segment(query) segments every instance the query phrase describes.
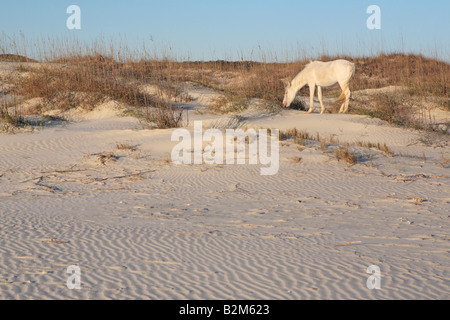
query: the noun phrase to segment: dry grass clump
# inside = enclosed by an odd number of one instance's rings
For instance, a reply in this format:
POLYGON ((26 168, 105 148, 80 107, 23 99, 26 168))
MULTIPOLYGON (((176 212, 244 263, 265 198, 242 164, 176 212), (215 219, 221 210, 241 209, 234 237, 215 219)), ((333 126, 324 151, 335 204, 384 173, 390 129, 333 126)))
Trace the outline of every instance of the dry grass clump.
MULTIPOLYGON (((105 58, 99 54, 91 56, 77 56, 69 58, 61 58, 53 62, 44 64, 41 68, 32 70, 24 77, 15 78, 12 93, 28 99, 38 97, 44 100, 36 112, 52 110, 66 111, 73 108, 82 108, 86 110, 92 110, 100 103, 107 99, 111 99, 122 102, 137 109, 134 113, 142 115, 144 119, 154 122, 156 126, 162 128, 175 127, 180 125, 182 109, 173 106, 162 99, 162 92, 166 93, 170 91, 169 96, 180 96, 178 92, 165 83, 160 85, 161 89, 158 94, 153 94, 143 91, 138 84, 146 83, 145 70, 131 69, 123 63, 119 63, 110 58, 105 58), (148 113, 149 108, 156 109, 148 113), (62 61, 66 64, 61 65, 62 61), (143 111, 139 109, 148 109, 143 111)), ((185 100, 189 98, 181 96, 185 100)))
POLYGON ((394 155, 392 151, 390 150, 386 144, 387 143, 381 144, 379 142, 377 143, 365 142, 361 141, 357 141, 355 144, 356 146, 370 148, 368 149, 375 148, 381 151, 390 157, 391 157, 394 155))
POLYGON ((371 116, 388 122, 392 124, 408 126, 413 127, 417 127, 417 121, 415 118, 410 105, 408 105, 408 100, 402 94, 396 93, 392 94, 386 93, 380 93, 372 95, 362 106, 360 105, 356 108, 354 108, 354 112, 371 116))
POLYGON ((69 66, 64 68, 64 67, 49 65, 30 73, 29 76, 20 78, 16 84, 15 94, 23 96, 28 99, 38 97, 43 98, 46 106, 50 109, 58 109, 64 111, 72 108, 81 107, 89 110, 93 108, 106 97, 114 99, 128 104, 132 106, 143 106, 152 102, 152 97, 141 92, 134 86, 121 81, 113 74, 94 68, 69 66))
POLYGON ((294 139, 295 143, 299 145, 298 146, 299 151, 301 151, 301 146, 309 145, 312 139, 313 141, 314 139, 307 131, 303 130, 299 130, 296 128, 292 128, 284 131, 282 130, 279 131, 279 140, 281 141, 289 139, 294 139))
POLYGON ((111 152, 101 152, 103 153, 96 154, 97 158, 97 159, 102 165, 106 165, 107 162, 113 162, 117 161, 118 157, 114 154, 111 152))
POLYGON ((433 110, 443 106, 444 98, 439 98, 431 99, 428 97, 415 97, 410 94, 411 89, 406 91, 402 90, 391 92, 378 93, 370 94, 366 97, 358 95, 358 98, 354 99, 352 103, 352 107, 353 113, 365 115, 372 117, 378 118, 392 124, 415 129, 434 131, 443 131, 444 134, 446 129, 440 129, 445 126, 439 127, 439 124, 436 124, 433 115, 433 110))
POLYGON ((334 153, 335 158, 339 161, 344 161, 348 163, 349 164, 354 164, 358 162, 358 156, 350 152, 348 145, 346 146, 342 146, 336 149, 334 153))
POLYGON ((161 129, 172 128, 177 128, 182 126, 183 114, 183 108, 175 108, 170 105, 164 107, 159 107, 155 108, 149 107, 143 109, 145 110, 140 110, 138 117, 145 123, 151 127, 152 125, 156 125, 156 127, 161 129))
POLYGON ((25 120, 25 119, 23 115, 19 112, 17 112, 17 109, 13 109, 16 111, 10 111, 6 106, 2 106, 1 108, 0 106, 0 122, 1 122, 7 126, 20 127, 24 127, 28 125, 30 124, 25 120))
POLYGON ((228 87, 228 90, 239 97, 247 99, 256 98, 277 102, 281 105, 284 93, 284 83, 280 80, 286 76, 285 69, 275 64, 266 64, 254 66, 249 69, 243 69, 239 71, 244 80, 236 85, 228 87))
POLYGON ((296 128, 293 128, 282 131, 280 129, 279 134, 279 140, 286 140, 292 138, 294 138, 296 141, 301 140, 306 140, 311 139, 311 137, 309 133, 304 130, 299 130, 296 128))
POLYGON ((137 148, 136 146, 131 144, 127 142, 128 143, 116 143, 116 148, 117 150, 128 151, 133 152, 137 150, 137 148))
POLYGON ((441 157, 439 162, 438 162, 441 167, 444 168, 450 168, 450 158, 446 158, 444 154, 442 152, 441 157))
POLYGON ((238 97, 226 96, 222 96, 217 98, 216 98, 214 102, 210 108, 211 111, 222 114, 234 113, 244 111, 247 105, 247 101, 238 97))
POLYGON ((0 54, 0 61, 5 62, 37 62, 36 60, 28 58, 28 57, 16 54, 0 54))
POLYGON ((21 128, 28 127, 29 123, 16 105, 16 102, 7 102, 5 97, 0 97, 0 120, 1 130, 8 132, 15 128, 21 128))
POLYGON ((410 93, 414 95, 431 95, 449 98, 450 91, 450 64, 440 60, 431 58, 427 58, 421 55, 396 53, 392 54, 384 54, 374 57, 352 59, 356 66, 357 71, 352 81, 353 90, 359 90, 369 88, 379 88, 392 85, 409 87, 413 89, 410 93))
MULTIPOLYGON (((294 128, 279 132, 279 138, 281 141, 289 139, 294 139, 296 144, 298 144, 299 151, 301 151, 300 147, 306 144, 310 145, 314 145, 318 148, 323 152, 328 154, 333 150, 334 157, 339 161, 343 161, 349 164, 354 164, 358 162, 358 156, 350 151, 349 144, 345 142, 345 145, 340 145, 338 140, 331 136, 331 134, 329 138, 325 138, 321 136, 317 132, 316 136, 311 135, 307 132, 303 130, 298 130, 297 128, 294 128)), ((358 144, 362 146, 363 142, 358 144)), ((387 145, 386 148, 387 151, 387 145)))
POLYGON ((300 158, 302 157, 297 156, 293 156, 289 158, 292 162, 296 163, 300 163, 302 159, 300 158))

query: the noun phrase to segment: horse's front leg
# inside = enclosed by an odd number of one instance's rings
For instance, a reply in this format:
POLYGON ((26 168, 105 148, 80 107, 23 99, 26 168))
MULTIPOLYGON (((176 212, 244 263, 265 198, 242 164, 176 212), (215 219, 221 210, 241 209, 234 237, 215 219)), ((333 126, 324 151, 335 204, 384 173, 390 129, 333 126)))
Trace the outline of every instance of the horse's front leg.
POLYGON ((318 96, 321 107, 321 112, 319 113, 323 114, 325 109, 323 102, 322 89, 322 87, 321 86, 317 86, 318 96))
POLYGON ((313 110, 314 99, 315 89, 315 84, 309 84, 310 92, 310 106, 308 112, 309 113, 311 113, 313 110))

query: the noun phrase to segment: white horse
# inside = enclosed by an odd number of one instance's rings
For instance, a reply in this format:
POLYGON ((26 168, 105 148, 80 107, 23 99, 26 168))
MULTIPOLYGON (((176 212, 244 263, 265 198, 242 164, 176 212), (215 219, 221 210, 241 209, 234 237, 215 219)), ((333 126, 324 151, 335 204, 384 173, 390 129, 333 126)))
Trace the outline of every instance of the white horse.
POLYGON ((350 82, 355 72, 355 64, 341 59, 328 62, 314 61, 311 62, 299 73, 287 85, 283 102, 283 107, 289 107, 299 90, 307 84, 310 89, 310 107, 307 113, 311 113, 313 109, 315 86, 318 88, 318 96, 321 106, 321 114, 325 110, 322 99, 322 87, 329 87, 338 83, 342 91, 342 93, 337 101, 345 99, 340 109, 340 113, 348 111, 348 106, 351 93, 349 89, 350 82))

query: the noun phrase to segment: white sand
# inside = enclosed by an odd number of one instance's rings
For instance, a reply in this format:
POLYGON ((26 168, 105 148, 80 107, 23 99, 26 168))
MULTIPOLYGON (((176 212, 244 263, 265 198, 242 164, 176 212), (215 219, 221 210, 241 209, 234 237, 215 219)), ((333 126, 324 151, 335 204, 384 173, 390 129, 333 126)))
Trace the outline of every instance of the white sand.
MULTIPOLYGON (((361 141, 386 143, 393 152, 403 154, 390 157, 378 150, 352 147, 360 156, 360 162, 351 166, 336 160, 333 155, 320 150, 320 144, 305 146, 300 153, 294 141, 284 141, 280 150, 280 170, 275 176, 261 176, 258 165, 177 165, 170 162, 170 152, 175 143, 170 141, 172 130, 146 130, 135 118, 116 116, 117 105, 109 103, 69 123, 40 128, 31 133, 0 134, 0 299, 400 299, 450 299, 449 254, 450 175, 441 158, 450 158, 448 141, 434 139, 431 145, 423 144, 424 134, 390 126, 381 121, 361 116, 332 114, 319 115, 289 110, 277 115, 269 115, 252 111, 243 114, 242 126, 258 128, 299 129, 325 137, 332 136, 341 143, 361 141), (366 269, 372 265, 380 266, 381 273, 381 290, 368 290, 366 269), (81 289, 69 290, 66 285, 69 265, 78 265, 81 271, 81 289), (116 149, 117 142, 136 146, 136 151, 116 149), (100 161, 100 154, 111 152, 119 158, 100 161)), ((189 120, 203 119, 205 125, 229 121, 228 117, 194 112, 196 104, 209 100, 197 95, 190 105, 189 120)))

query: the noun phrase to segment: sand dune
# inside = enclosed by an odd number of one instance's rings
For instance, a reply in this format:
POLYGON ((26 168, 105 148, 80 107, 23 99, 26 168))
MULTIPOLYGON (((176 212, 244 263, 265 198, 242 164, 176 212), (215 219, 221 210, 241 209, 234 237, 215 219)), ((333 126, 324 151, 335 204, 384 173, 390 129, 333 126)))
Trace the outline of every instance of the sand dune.
MULTIPOLYGON (((376 149, 355 147, 361 160, 353 166, 337 161, 333 154, 322 151, 319 143, 304 146, 300 153, 292 140, 283 141, 280 150, 280 170, 275 176, 260 176, 259 165, 175 165, 170 160, 170 153, 175 143, 170 141, 172 130, 145 130, 136 118, 122 116, 118 104, 108 103, 67 123, 36 129, 33 133, 0 134, 0 299, 378 299, 449 299, 449 242, 448 238, 450 202, 448 164, 442 164, 442 157, 449 157, 448 140, 425 144, 422 133, 391 126, 381 121, 362 116, 330 114, 319 115, 290 110, 276 114, 252 112, 242 114, 241 125, 250 128, 302 129, 311 134, 334 138, 340 143, 362 141, 385 143, 396 155, 391 157, 376 149), (380 266, 381 273, 381 289, 368 290, 366 269, 372 265, 380 266), (81 271, 81 289, 68 289, 66 285, 69 265, 78 265, 81 271), (135 146, 135 150, 119 150, 115 146, 121 142, 135 146)), ((233 117, 190 112, 189 121, 202 120, 206 127, 233 117)), ((190 104, 194 110, 197 103, 210 103, 211 96, 204 97, 198 92, 190 104)))

